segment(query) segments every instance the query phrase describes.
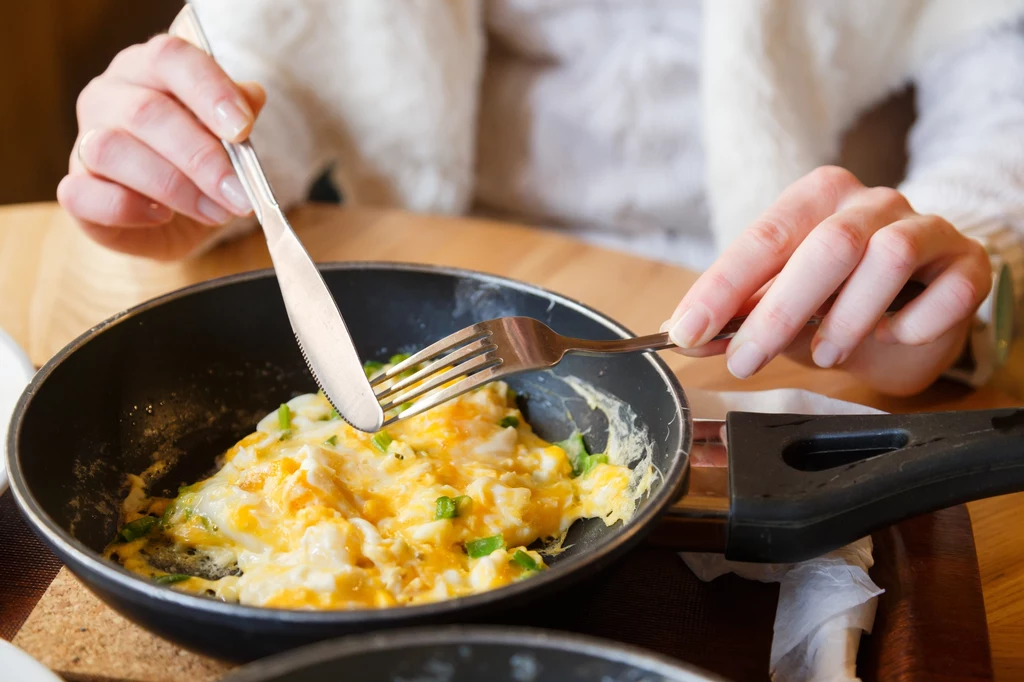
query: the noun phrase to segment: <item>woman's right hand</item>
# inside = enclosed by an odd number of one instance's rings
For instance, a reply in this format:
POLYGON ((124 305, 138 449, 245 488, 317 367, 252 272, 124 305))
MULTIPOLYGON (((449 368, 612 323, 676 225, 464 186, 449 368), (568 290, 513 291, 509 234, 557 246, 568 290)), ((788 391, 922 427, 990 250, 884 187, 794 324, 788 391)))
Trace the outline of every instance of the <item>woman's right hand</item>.
POLYGON ((250 205, 220 140, 239 142, 247 138, 266 97, 260 85, 234 83, 209 55, 183 40, 161 34, 146 43, 129 47, 118 54, 104 73, 92 80, 80 95, 77 104, 79 134, 71 155, 69 173, 57 187, 57 199, 92 239, 109 248, 134 255, 163 260, 179 259, 192 251, 216 227, 236 216, 250 215, 250 205))

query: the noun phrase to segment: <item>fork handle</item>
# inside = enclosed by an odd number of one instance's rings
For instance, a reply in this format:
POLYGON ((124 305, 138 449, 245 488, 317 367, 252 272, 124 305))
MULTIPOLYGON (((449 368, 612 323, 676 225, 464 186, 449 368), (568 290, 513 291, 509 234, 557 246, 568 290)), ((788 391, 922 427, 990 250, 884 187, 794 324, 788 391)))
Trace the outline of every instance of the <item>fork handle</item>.
MULTIPOLYGON (((579 339, 572 339, 573 347, 567 352, 602 354, 655 351, 678 347, 669 337, 667 331, 655 334, 609 341, 595 341, 579 339)), ((901 310, 925 290, 926 285, 912 281, 907 283, 894 299, 882 317, 891 317, 901 310)), ((733 338, 748 317, 744 315, 733 318, 726 323, 718 334, 708 342, 733 338)), ((838 293, 830 296, 816 314, 806 321, 805 326, 815 326, 821 323, 837 298, 838 293)))

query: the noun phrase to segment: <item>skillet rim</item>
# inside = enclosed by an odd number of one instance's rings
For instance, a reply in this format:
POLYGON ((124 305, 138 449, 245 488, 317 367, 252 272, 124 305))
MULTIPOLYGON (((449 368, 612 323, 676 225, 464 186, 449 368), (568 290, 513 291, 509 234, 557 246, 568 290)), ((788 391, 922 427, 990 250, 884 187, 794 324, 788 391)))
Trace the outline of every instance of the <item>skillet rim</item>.
MULTIPOLYGON (((35 532, 60 553, 73 557, 81 567, 99 576, 82 580, 106 582, 105 589, 118 588, 118 597, 145 604, 151 601, 185 608, 196 614, 279 624, 340 626, 362 624, 373 627, 444 617, 463 611, 469 613, 554 589, 559 582, 572 583, 632 547, 670 506, 686 478, 693 435, 688 401, 676 375, 656 353, 645 353, 645 358, 660 376, 674 403, 676 415, 686 427, 669 470, 662 473, 663 486, 648 499, 647 507, 612 534, 605 546, 523 581, 473 595, 416 605, 384 608, 324 611, 274 608, 230 603, 182 592, 148 582, 120 566, 105 560, 58 525, 43 509, 26 484, 20 464, 21 453, 17 447, 25 415, 36 393, 56 368, 79 349, 109 329, 167 303, 214 289, 277 276, 271 267, 224 276, 180 288, 128 308, 99 323, 72 340, 41 367, 19 399, 10 424, 6 446, 6 457, 10 484, 17 506, 35 532)), ((635 336, 629 329, 586 304, 544 288, 502 276, 461 268, 424 264, 381 261, 338 261, 317 263, 320 272, 370 270, 409 272, 476 280, 535 295, 571 308, 622 337, 635 336)))
POLYGON ((687 662, 647 649, 615 640, 572 632, 533 627, 482 625, 449 625, 435 628, 415 627, 392 631, 379 631, 325 640, 252 662, 228 674, 221 682, 271 682, 283 675, 301 672, 311 666, 336 661, 342 662, 365 651, 384 651, 400 655, 406 648, 427 646, 452 647, 462 644, 479 645, 507 645, 584 654, 594 659, 642 667, 644 672, 663 676, 666 682, 726 682, 725 678, 687 662))

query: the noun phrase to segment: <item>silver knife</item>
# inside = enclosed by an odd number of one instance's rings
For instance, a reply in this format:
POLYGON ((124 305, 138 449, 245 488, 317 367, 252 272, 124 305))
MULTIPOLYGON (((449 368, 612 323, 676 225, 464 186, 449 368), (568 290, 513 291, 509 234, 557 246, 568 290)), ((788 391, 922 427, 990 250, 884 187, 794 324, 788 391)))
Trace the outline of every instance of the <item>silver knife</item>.
MULTIPOLYGON (((289 319, 300 350, 315 381, 341 417, 355 428, 365 432, 377 432, 383 424, 384 415, 367 378, 344 320, 320 273, 280 209, 256 154, 248 141, 238 144, 224 141, 224 145, 264 232, 289 319)), ((214 56, 192 5, 187 2, 170 27, 170 33, 187 41, 214 56)))

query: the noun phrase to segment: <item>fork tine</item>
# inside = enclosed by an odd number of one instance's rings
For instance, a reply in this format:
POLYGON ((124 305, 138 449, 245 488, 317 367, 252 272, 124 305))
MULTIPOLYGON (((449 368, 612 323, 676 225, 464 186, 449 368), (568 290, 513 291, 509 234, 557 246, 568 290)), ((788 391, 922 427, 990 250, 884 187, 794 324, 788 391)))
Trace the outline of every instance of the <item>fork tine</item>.
POLYGON ((420 414, 438 405, 473 389, 494 379, 498 373, 498 367, 490 366, 474 374, 471 374, 453 385, 441 390, 413 403, 410 408, 384 421, 383 427, 400 420, 420 414))
POLYGON ((476 324, 453 333, 428 346, 374 377, 370 382, 372 386, 376 386, 383 382, 396 376, 407 370, 416 366, 425 361, 430 360, 447 351, 469 343, 477 339, 491 334, 490 330, 480 324, 476 324))
POLYGON ((496 345, 487 336, 461 347, 454 351, 429 363, 410 376, 400 379, 390 386, 376 394, 378 402, 382 401, 386 398, 405 389, 446 368, 464 361, 474 356, 496 349, 496 345))
POLYGON ((492 350, 483 355, 477 355, 462 363, 453 366, 442 372, 437 373, 422 383, 416 385, 404 391, 400 391, 381 405, 382 410, 386 412, 406 402, 410 402, 434 389, 439 387, 461 376, 473 375, 481 370, 486 369, 496 364, 501 364, 501 360, 492 350))

